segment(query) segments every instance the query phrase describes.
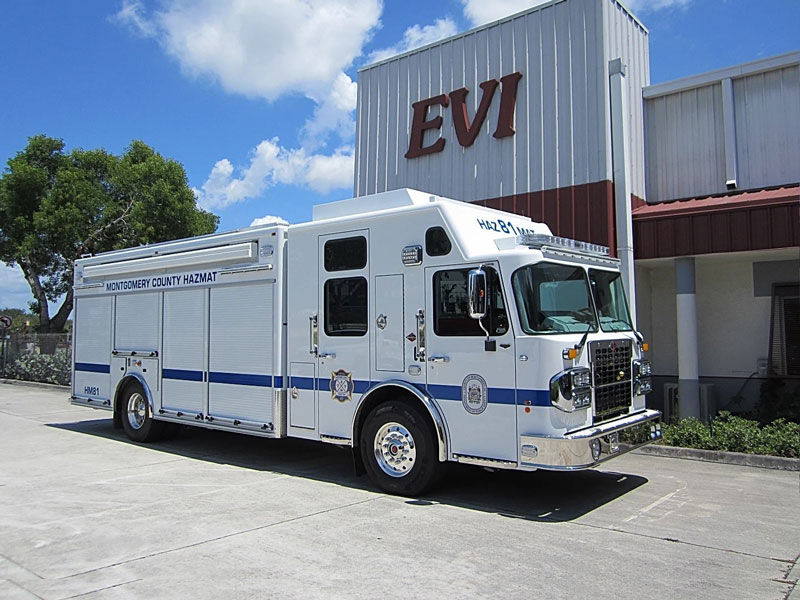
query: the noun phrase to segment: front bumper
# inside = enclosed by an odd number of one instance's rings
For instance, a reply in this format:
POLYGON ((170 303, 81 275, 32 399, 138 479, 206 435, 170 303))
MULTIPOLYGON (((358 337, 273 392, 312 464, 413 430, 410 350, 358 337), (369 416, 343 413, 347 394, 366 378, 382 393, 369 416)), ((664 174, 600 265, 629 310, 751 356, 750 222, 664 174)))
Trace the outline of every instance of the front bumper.
POLYGON ((560 437, 550 437, 531 435, 520 435, 520 460, 522 468, 556 470, 576 470, 589 468, 661 438, 660 411, 646 409, 639 412, 570 433, 560 437), (619 438, 622 433, 642 426, 650 423, 649 440, 620 447, 619 438))

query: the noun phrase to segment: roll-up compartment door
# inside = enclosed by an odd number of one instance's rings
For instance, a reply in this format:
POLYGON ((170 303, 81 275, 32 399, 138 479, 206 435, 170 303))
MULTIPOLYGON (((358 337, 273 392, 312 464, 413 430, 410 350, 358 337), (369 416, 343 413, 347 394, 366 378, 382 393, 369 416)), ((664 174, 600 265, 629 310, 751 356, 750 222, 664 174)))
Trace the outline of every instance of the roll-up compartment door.
POLYGON ((76 397, 106 400, 110 398, 109 381, 111 349, 111 332, 112 296, 103 297, 84 297, 76 299, 75 312, 74 354, 75 371, 73 381, 73 393, 76 397))
POLYGON ((170 290, 164 293, 163 338, 162 383, 162 407, 166 409, 198 414, 205 413, 206 374, 207 326, 208 321, 206 304, 207 290, 203 289, 170 290))
POLYGON ((259 283, 213 288, 210 293, 209 366, 209 414, 213 416, 267 424, 272 422, 273 358, 273 333, 274 283, 259 283))
POLYGON ((119 295, 116 300, 115 321, 115 342, 114 349, 123 352, 133 351, 138 352, 154 352, 158 350, 158 336, 160 317, 160 293, 133 294, 119 295))

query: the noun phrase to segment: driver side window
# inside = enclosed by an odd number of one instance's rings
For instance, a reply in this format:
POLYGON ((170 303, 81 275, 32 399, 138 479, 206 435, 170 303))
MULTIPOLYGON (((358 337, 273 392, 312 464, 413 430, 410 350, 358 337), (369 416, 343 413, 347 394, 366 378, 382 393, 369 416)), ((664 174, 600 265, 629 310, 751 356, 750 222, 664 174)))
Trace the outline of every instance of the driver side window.
MULTIPOLYGON (((467 287, 469 269, 438 270, 433 277, 434 309, 434 330, 437 336, 473 336, 486 337, 478 321, 469 317, 467 287)), ((494 269, 486 267, 485 269, 487 277, 488 304, 487 316, 482 320, 490 335, 497 336, 505 334, 508 330, 508 320, 499 277, 494 269)))

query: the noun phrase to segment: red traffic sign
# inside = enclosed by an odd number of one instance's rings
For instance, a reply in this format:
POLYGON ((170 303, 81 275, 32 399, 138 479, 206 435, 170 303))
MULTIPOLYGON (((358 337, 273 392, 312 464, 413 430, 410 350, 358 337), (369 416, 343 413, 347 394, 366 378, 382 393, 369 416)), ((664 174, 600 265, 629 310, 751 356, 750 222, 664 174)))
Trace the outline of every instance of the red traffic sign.
POLYGON ((0 315, 0 327, 4 328, 6 329, 11 327, 12 323, 12 317, 5 315, 0 315))

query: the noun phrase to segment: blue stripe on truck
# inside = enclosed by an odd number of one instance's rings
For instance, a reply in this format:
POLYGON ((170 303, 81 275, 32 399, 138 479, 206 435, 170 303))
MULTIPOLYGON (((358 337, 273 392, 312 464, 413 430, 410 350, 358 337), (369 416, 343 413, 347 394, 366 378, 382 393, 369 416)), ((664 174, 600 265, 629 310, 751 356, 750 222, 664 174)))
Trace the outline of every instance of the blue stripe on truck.
POLYGON ((99 373, 110 373, 110 365, 93 363, 75 362, 75 370, 78 371, 90 372, 99 373))
POLYGON ((166 379, 192 381, 203 382, 203 371, 199 371, 179 369, 172 369, 164 368, 162 372, 163 378, 166 379))
POLYGON ((264 387, 272 387, 272 376, 266 375, 261 375, 237 373, 215 372, 209 372, 209 381, 212 383, 219 383, 240 385, 264 387))

